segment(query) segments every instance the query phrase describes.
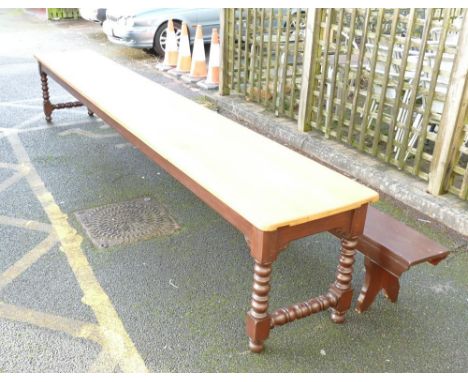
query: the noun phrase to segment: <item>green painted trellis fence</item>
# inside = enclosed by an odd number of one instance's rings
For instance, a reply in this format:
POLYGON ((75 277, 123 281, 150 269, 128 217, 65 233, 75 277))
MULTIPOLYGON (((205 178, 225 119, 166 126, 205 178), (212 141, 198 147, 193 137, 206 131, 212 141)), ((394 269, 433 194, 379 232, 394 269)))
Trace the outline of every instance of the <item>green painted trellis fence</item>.
POLYGON ((261 104, 279 116, 286 116, 297 120, 299 130, 316 130, 329 138, 342 142, 426 181, 430 192, 436 195, 448 191, 464 200, 468 200, 468 119, 467 115, 468 93, 468 21, 466 9, 262 9, 232 8, 223 10, 222 25, 222 59, 221 94, 235 93, 244 95, 248 100, 261 104))

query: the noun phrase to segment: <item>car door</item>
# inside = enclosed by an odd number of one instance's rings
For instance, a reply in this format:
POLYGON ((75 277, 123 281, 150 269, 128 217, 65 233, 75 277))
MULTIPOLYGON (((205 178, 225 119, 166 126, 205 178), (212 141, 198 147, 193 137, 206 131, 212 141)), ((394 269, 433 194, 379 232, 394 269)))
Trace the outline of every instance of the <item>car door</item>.
POLYGON ((220 22, 220 16, 221 8, 201 8, 197 10, 197 24, 202 24, 203 34, 205 41, 209 41, 212 33, 212 28, 218 28, 219 32, 220 22))

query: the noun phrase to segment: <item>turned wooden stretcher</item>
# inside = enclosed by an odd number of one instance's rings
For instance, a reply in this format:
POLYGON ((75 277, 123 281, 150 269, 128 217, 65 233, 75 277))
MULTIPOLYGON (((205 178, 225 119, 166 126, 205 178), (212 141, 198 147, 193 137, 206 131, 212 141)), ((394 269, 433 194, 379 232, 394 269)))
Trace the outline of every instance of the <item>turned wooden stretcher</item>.
POLYGON ((80 102, 67 104, 72 107, 83 105, 87 107, 90 114, 95 113, 122 135, 244 234, 254 261, 254 278, 251 306, 246 319, 246 327, 251 352, 260 352, 272 328, 330 308, 332 321, 342 323, 351 304, 352 294, 351 283, 355 251, 359 236, 363 231, 368 203, 379 200, 376 192, 220 115, 197 104, 97 54, 85 51, 52 54, 39 54, 35 56, 39 64, 46 118, 50 121, 53 110, 67 105, 54 106, 49 99, 47 76, 49 75, 76 97, 80 102), (278 255, 291 241, 323 231, 339 231, 342 238, 336 277, 329 289, 323 295, 270 313, 268 307, 272 266, 278 255))

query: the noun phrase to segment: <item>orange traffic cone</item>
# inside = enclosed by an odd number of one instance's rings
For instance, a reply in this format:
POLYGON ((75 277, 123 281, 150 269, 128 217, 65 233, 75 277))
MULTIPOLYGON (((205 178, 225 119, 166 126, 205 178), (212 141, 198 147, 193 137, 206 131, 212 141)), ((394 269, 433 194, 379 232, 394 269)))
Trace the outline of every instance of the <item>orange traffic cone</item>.
POLYGON ((207 72, 205 54, 203 36, 202 29, 201 25, 197 25, 195 40, 192 58, 191 69, 189 75, 182 76, 182 80, 183 79, 188 82, 196 82, 205 78, 206 78, 207 72))
POLYGON ((157 69, 164 71, 174 68, 177 64, 178 55, 177 40, 175 33, 172 19, 169 19, 168 23, 166 44, 164 62, 161 64, 157 65, 157 69))
POLYGON ((179 42, 179 49, 178 54, 177 67, 169 71, 168 73, 177 76, 184 74, 189 73, 191 68, 191 55, 187 24, 183 23, 182 25, 181 34, 179 42))
POLYGON ((205 89, 217 89, 219 86, 219 76, 220 56, 220 52, 219 37, 217 29, 213 28, 212 32, 209 61, 208 72, 207 79, 198 83, 199 86, 205 89))

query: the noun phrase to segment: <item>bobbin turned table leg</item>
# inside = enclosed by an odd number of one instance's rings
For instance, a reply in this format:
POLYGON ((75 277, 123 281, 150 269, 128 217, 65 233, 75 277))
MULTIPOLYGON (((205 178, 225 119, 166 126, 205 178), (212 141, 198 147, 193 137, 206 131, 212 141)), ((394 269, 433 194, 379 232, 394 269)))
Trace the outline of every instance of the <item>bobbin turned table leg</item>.
POLYGON ((40 76, 41 80, 41 84, 43 100, 43 108, 46 119, 47 122, 51 122, 51 115, 54 108, 50 101, 49 91, 48 84, 48 78, 46 73, 42 71, 40 67, 39 68, 40 76))
POLYGON ((246 321, 246 329, 249 340, 249 349, 253 352, 260 353, 264 347, 263 343, 268 337, 270 329, 270 324, 271 320, 268 311, 268 296, 270 289, 271 264, 261 264, 255 261, 254 268, 254 279, 251 303, 251 308, 247 314, 246 321))
POLYGON ((331 318, 334 323, 343 323, 345 319, 345 315, 351 305, 353 293, 352 284, 352 276, 355 252, 358 240, 358 236, 353 236, 349 238, 345 238, 341 240, 341 246, 339 262, 337 269, 336 279, 330 290, 337 298, 337 303, 335 307, 331 309, 331 318))
MULTIPOLYGON (((48 76, 46 72, 42 68, 39 63, 39 71, 40 75, 42 92, 43 100, 43 109, 45 116, 47 122, 51 122, 52 118, 52 112, 57 109, 61 109, 70 108, 81 107, 85 105, 82 102, 78 101, 54 104, 50 102, 49 88, 48 83, 48 76)), ((94 112, 88 107, 88 114, 90 117, 94 115, 94 112)))
POLYGON ((254 279, 252 291, 251 307, 246 316, 246 331, 249 338, 249 348, 252 352, 259 353, 264 349, 264 341, 268 338, 271 326, 271 316, 268 312, 271 273, 272 269, 272 265, 276 258, 280 249, 277 243, 277 231, 265 232, 255 229, 250 236, 246 238, 251 250, 251 254, 254 259, 254 279))
POLYGON ((355 260, 355 255, 359 237, 363 233, 367 210, 367 204, 354 210, 349 227, 348 232, 345 232, 341 241, 341 245, 339 263, 337 270, 335 282, 331 286, 329 292, 336 297, 336 303, 331 309, 331 318, 333 322, 340 324, 345 321, 345 315, 351 306, 353 293, 352 280, 353 265, 355 260))

